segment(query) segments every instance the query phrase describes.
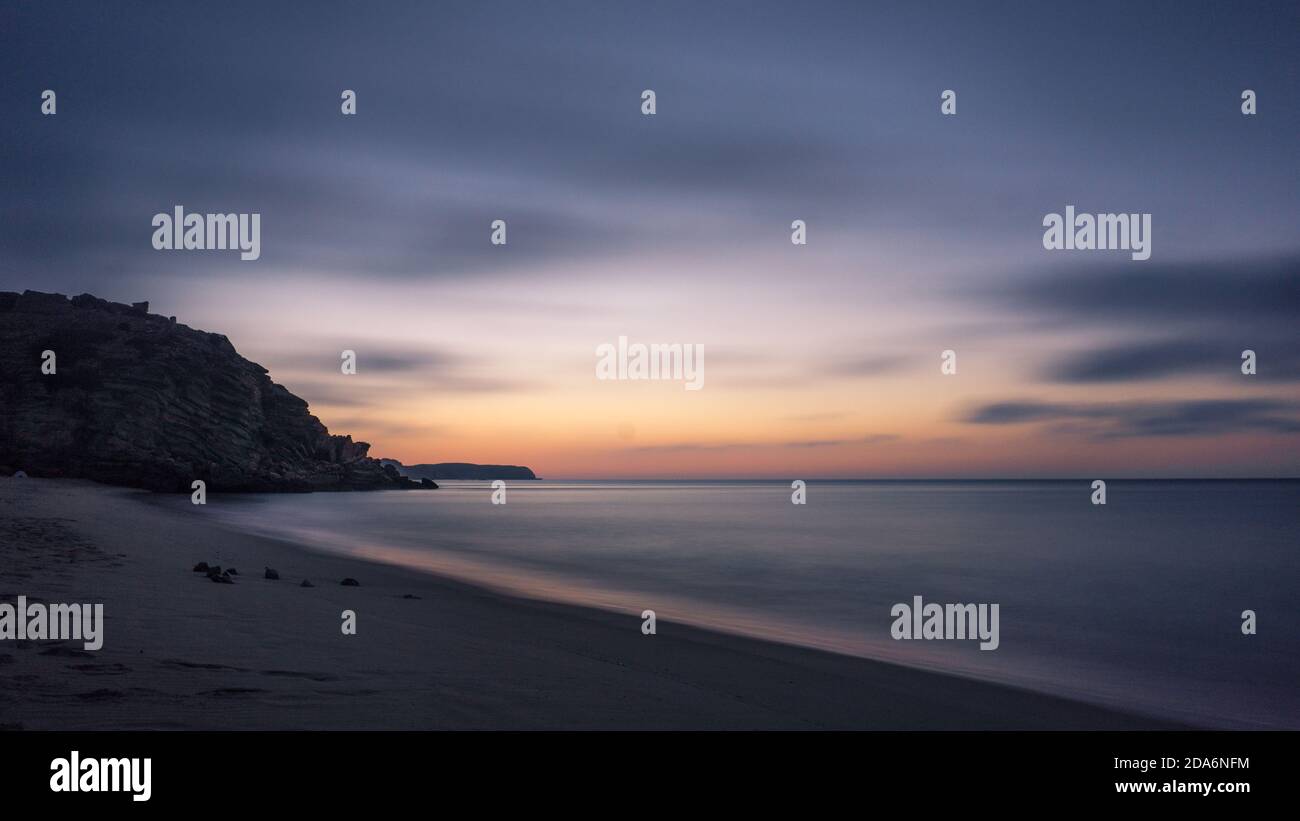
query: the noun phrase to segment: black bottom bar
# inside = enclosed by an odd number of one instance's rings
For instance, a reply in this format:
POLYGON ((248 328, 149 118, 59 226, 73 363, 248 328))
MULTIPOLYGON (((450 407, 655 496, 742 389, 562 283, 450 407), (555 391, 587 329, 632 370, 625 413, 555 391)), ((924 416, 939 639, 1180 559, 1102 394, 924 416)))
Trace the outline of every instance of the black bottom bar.
POLYGON ((538 812, 562 799, 585 805, 612 789, 641 806, 681 807, 696 791, 743 806, 779 798, 820 804, 848 796, 866 811, 872 799, 916 799, 918 810, 950 805, 1014 807, 1145 806, 1196 801, 1205 808, 1234 809, 1257 798, 1289 799, 1299 737, 1294 733, 1195 732, 1173 733, 739 733, 735 734, 513 733, 9 733, 0 735, 0 771, 6 801, 51 808, 192 809, 236 810, 247 801, 260 808, 436 808, 455 813, 451 801, 473 800, 491 808, 518 801, 538 812), (65 788, 75 752, 83 784, 111 786, 114 773, 122 774, 118 792, 53 791, 52 779, 65 788), (149 759, 148 800, 133 800, 132 789, 143 782, 144 758, 149 759), (140 759, 132 782, 122 759, 140 759))

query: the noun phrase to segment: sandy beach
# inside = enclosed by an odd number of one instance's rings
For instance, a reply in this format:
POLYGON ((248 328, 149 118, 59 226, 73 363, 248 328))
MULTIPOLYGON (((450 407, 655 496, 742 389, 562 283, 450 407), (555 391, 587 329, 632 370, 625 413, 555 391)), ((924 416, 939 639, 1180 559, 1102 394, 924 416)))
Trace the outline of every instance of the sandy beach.
POLYGON ((1045 695, 868 660, 701 630, 660 619, 656 636, 642 636, 639 618, 514 597, 405 569, 322 554, 296 545, 234 533, 215 525, 200 506, 177 510, 147 503, 147 494, 77 480, 0 479, 0 601, 103 602, 104 647, 91 653, 78 642, 0 641, 0 726, 9 729, 1017 729, 1159 729, 1166 724, 1045 695), (200 560, 238 569, 234 584, 216 584, 191 569, 200 560), (357 635, 342 635, 341 612, 351 609, 357 614, 357 635), (279 570, 279 582, 262 578, 266 565, 279 570), (361 586, 340 586, 350 576, 361 586))

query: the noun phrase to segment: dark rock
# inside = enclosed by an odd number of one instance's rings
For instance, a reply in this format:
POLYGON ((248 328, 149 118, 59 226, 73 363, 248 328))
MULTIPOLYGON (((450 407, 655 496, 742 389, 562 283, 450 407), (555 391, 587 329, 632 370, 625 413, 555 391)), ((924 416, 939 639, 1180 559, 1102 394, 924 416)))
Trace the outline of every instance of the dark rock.
POLYGON ((228 575, 224 575, 220 573, 210 571, 208 577, 213 583, 229 584, 233 584, 233 580, 228 575))
POLYGON ((205 573, 209 570, 209 565, 205 562, 198 562, 193 568, 193 572, 200 572, 205 573))
POLYGON ((264 578, 270 580, 279 580, 280 577, 277 571, 266 566, 265 571, 264 578))
POLYGON ((417 600, 422 597, 412 594, 406 594, 402 597, 405 599, 410 599, 417 600))
POLYGON ((307 588, 314 587, 313 583, 306 579, 301 582, 301 587, 307 588))
POLYGON ((359 582, 352 578, 345 578, 339 583, 343 586, 359 586, 359 582))
POLYGON ((447 463, 404 465, 397 460, 381 459, 384 464, 393 466, 402 475, 412 479, 447 480, 536 480, 536 476, 530 468, 522 466, 506 465, 483 465, 468 463, 447 463))
POLYGON ((0 465, 20 465, 35 477, 76 477, 155 490, 190 493, 193 480, 204 479, 209 492, 405 489, 422 487, 368 455, 369 444, 329 433, 304 402, 268 377, 266 369, 241 357, 225 336, 196 330, 147 312, 147 304, 122 305, 85 294, 76 297, 27 291, 0 295, 0 465), (48 349, 57 354, 57 374, 41 374, 41 351, 48 349))
POLYGON ((230 575, 239 575, 236 569, 232 567, 227 568, 225 572, 230 575))

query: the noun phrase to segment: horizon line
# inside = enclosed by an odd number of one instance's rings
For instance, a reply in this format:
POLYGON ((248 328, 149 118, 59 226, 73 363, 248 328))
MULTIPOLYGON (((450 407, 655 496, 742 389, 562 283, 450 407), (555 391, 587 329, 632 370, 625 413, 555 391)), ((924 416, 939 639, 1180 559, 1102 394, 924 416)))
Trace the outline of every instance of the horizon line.
MULTIPOLYGON (((862 477, 823 477, 804 479, 796 477, 647 477, 643 476, 621 477, 552 477, 548 479, 540 476, 533 479, 511 480, 522 482, 546 481, 669 482, 784 482, 790 481, 819 482, 1075 482, 1089 482, 1101 479, 1108 482, 1141 481, 1145 482, 1158 481, 1173 482, 1177 481, 1200 482, 1210 481, 1243 482, 1300 481, 1300 476, 1198 477, 1121 477, 1109 478, 1093 476, 1089 477, 862 477)), ((440 481, 491 481, 487 480, 462 480, 449 479, 440 481)))

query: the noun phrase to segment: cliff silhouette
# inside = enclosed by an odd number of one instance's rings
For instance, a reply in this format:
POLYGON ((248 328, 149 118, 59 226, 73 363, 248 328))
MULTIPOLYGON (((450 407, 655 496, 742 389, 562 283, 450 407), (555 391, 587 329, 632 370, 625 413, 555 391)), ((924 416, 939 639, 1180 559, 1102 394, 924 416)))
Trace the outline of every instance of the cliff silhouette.
POLYGON ((30 291, 0 293, 0 471, 7 475, 20 470, 37 477, 75 477, 160 491, 189 491, 195 479, 206 481, 209 490, 246 492, 399 489, 437 486, 412 480, 368 455, 369 444, 333 434, 309 411, 307 403, 270 379, 266 369, 240 356, 225 335, 191 329, 172 318, 148 313, 148 303, 118 304, 86 294, 74 297, 30 291), (53 374, 49 370, 47 351, 53 352, 53 374))

